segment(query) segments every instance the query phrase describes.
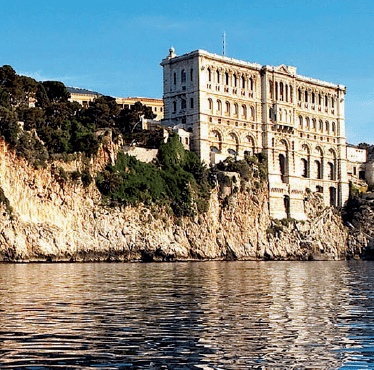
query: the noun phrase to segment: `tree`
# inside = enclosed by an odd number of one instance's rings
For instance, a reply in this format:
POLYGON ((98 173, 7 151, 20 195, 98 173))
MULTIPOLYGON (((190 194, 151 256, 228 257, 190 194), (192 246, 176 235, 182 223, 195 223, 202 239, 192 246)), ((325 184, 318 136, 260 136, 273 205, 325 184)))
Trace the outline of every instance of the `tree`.
POLYGON ((58 103, 67 102, 70 97, 70 94, 63 83, 58 81, 43 81, 42 83, 44 87, 48 97, 50 101, 54 103, 58 103))
POLYGON ((90 103, 89 107, 86 110, 82 111, 81 117, 83 122, 90 123, 94 123, 97 129, 98 128, 114 127, 117 117, 120 111, 115 99, 111 97, 107 96, 100 96, 90 103))
POLYGON ((147 107, 140 102, 136 102, 133 107, 129 108, 125 108, 125 109, 121 111, 116 121, 116 127, 118 127, 121 132, 133 132, 140 129, 140 126, 136 125, 140 122, 140 117, 147 119, 152 119, 156 117, 156 116, 153 112, 151 107, 147 107))

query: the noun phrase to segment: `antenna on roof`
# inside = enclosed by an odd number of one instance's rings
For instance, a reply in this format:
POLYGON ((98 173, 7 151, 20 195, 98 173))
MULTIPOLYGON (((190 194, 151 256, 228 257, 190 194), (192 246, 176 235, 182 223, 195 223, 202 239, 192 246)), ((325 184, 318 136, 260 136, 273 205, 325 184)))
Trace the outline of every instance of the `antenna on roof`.
POLYGON ((223 56, 225 56, 226 48, 226 34, 227 33, 223 32, 223 56))

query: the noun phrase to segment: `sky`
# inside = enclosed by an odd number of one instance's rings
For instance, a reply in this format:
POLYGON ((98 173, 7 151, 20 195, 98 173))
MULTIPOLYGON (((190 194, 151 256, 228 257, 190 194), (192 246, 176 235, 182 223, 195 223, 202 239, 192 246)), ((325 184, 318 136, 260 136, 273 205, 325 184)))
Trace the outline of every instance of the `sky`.
POLYGON ((173 45, 178 56, 201 48, 213 53, 222 54, 222 34, 226 32, 226 56, 246 61, 276 66, 282 64, 296 66, 298 74, 346 86, 346 130, 347 142, 354 144, 362 142, 374 144, 374 118, 372 111, 374 104, 374 1, 370 0, 238 0, 234 1, 206 0, 173 1, 169 0, 149 1, 105 0, 33 0, 0 0, 0 33, 2 37, 0 44, 0 65, 11 65, 17 73, 33 77, 37 80, 58 80, 69 86, 84 88, 115 97, 141 97, 162 98, 162 73, 161 60, 167 56, 169 48, 173 45))

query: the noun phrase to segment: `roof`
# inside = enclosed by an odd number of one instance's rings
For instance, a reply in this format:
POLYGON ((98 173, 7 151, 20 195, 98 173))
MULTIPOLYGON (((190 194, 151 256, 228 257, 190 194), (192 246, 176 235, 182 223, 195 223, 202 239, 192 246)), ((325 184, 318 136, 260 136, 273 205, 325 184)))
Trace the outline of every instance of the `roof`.
POLYGON ((103 95, 97 92, 86 89, 73 87, 66 87, 68 92, 71 93, 77 94, 90 95, 103 95))

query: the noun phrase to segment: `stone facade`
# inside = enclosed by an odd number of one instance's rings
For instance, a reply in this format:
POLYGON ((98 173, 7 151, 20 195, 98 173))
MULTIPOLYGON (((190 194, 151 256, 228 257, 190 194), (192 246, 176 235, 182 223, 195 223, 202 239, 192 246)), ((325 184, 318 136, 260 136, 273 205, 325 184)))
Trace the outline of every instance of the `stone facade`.
POLYGON ((305 220, 304 201, 306 189, 319 192, 323 198, 325 205, 343 205, 348 197, 347 163, 344 109, 345 87, 297 75, 295 67, 282 65, 277 67, 246 62, 198 50, 178 57, 173 48, 162 62, 164 98, 165 109, 163 122, 168 126, 182 126, 188 131, 192 131, 190 147, 207 163, 215 163, 229 156, 234 156, 240 159, 246 154, 264 153, 268 157, 269 204, 271 217, 279 218, 291 217, 305 220))
MULTIPOLYGON (((140 102, 146 106, 151 107, 153 112, 156 116, 154 119, 158 121, 162 120, 164 117, 164 105, 162 99, 149 98, 139 97, 129 97, 125 98, 115 98, 118 105, 121 109, 128 108, 132 107, 136 102, 140 102)), ((86 89, 67 87, 67 91, 71 94, 69 101, 74 102, 78 102, 81 106, 88 107, 89 103, 93 101, 101 95, 97 92, 91 91, 86 89)))
POLYGON ((348 144, 346 148, 347 152, 347 172, 349 181, 356 184, 360 184, 366 181, 370 183, 370 176, 366 179, 367 175, 371 174, 369 169, 368 174, 366 167, 370 165, 367 162, 367 150, 362 148, 357 147, 353 145, 348 144))

